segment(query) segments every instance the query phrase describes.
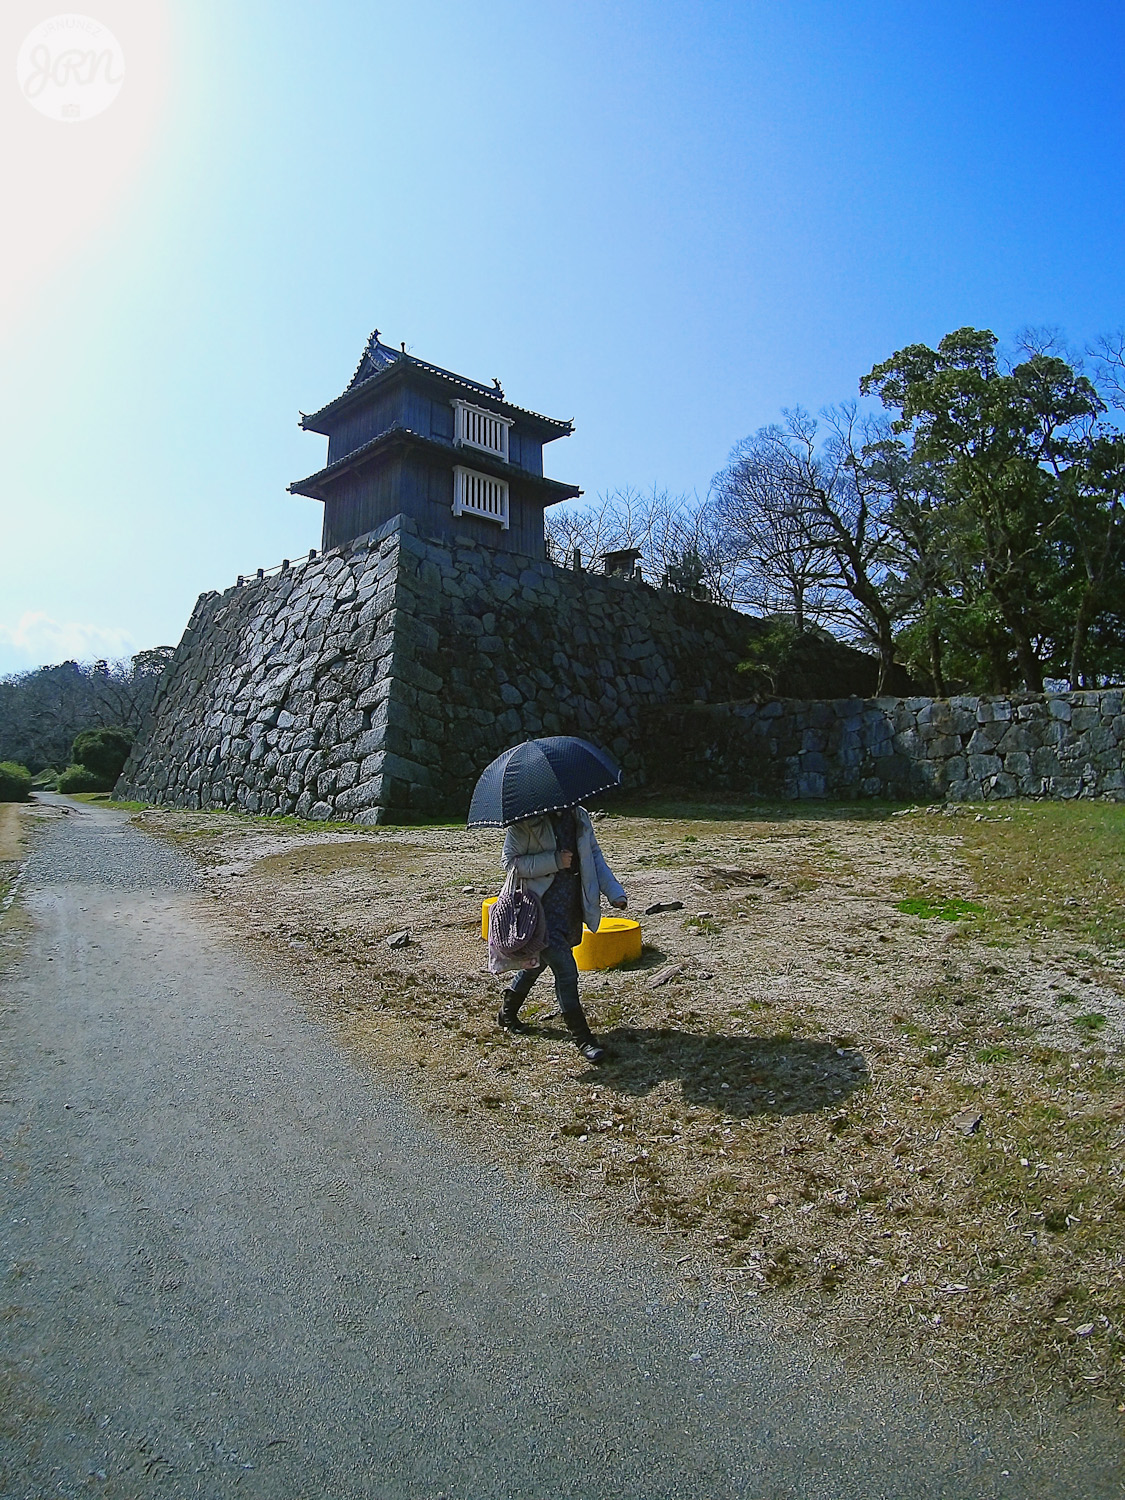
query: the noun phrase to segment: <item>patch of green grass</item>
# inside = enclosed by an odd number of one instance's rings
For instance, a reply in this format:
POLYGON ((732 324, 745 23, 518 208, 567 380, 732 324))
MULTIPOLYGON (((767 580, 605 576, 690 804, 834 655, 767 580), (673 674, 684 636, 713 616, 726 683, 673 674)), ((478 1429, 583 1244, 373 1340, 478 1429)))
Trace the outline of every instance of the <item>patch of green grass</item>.
POLYGON ((379 825, 372 825, 340 820, 308 820, 289 815, 261 815, 245 814, 227 809, 214 809, 213 811, 239 817, 263 827, 274 828, 290 828, 302 831, 341 830, 367 835, 377 835, 380 831, 395 828, 444 828, 462 830, 465 826, 464 821, 451 821, 447 818, 418 816, 412 817, 397 815, 394 819, 379 825))
POLYGON ((288 815, 264 815, 246 814, 228 809, 208 809, 203 810, 240 818, 249 823, 265 828, 282 828, 305 832, 309 831, 332 830, 359 832, 366 834, 377 834, 379 827, 371 825, 361 825, 351 822, 331 820, 307 820, 288 815))
POLYGON ((929 1028, 914 1021, 907 1017, 895 1015, 895 1024, 901 1027, 903 1036, 911 1041, 922 1050, 931 1046, 935 1041, 934 1033, 929 1028))
MULTIPOLYGON (((103 805, 138 811, 151 811, 194 816, 235 819, 244 824, 269 829, 281 829, 302 832, 342 831, 376 838, 380 832, 401 828, 425 828, 463 830, 465 825, 462 821, 439 817, 420 816, 416 817, 397 816, 393 821, 378 825, 373 825, 341 820, 308 820, 291 815, 246 813, 236 808, 213 807, 197 809, 164 805, 109 801, 103 805)), ((110 794, 79 794, 82 800, 101 800, 110 794)))
POLYGON ((1015 933, 1056 931, 1109 946, 1125 947, 1125 804, 1085 801, 1004 804, 1011 819, 993 822, 967 819, 959 825, 963 850, 979 890, 987 893, 988 909, 981 921, 984 935, 999 942, 1015 933))
MULTIPOLYGON (((219 819, 232 818, 245 825, 267 829, 280 829, 304 832, 342 831, 373 836, 377 836, 382 825, 362 825, 352 822, 328 820, 306 820, 287 815, 270 815, 252 814, 229 808, 212 808, 190 809, 148 804, 136 804, 137 810, 219 819)), ((123 807, 132 804, 118 804, 123 807)))
POLYGON ((981 1049, 977 1054, 977 1060, 984 1064, 1005 1063, 1013 1059, 1014 1053, 1012 1049, 1003 1045, 990 1045, 981 1049))
POLYGON ((1092 1035, 1102 1030, 1107 1025, 1107 1019, 1105 1015, 1100 1013, 1089 1013, 1072 1017, 1071 1024, 1075 1029, 1086 1035, 1092 1035))
POLYGON ((670 868, 688 861, 693 861, 698 857, 693 851, 680 849, 669 851, 662 850, 655 853, 642 853, 636 856, 636 864, 641 867, 648 868, 670 868))
POLYGON ((936 918, 947 921, 955 921, 979 917, 985 910, 980 904, 957 897, 920 897, 906 899, 896 903, 896 909, 904 914, 927 918, 936 918))

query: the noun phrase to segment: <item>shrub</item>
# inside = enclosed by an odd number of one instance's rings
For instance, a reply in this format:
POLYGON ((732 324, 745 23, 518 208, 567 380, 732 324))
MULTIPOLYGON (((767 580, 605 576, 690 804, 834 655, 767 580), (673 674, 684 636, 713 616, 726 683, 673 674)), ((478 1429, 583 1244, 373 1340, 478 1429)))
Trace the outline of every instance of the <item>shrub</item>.
POLYGON ((28 800, 31 788, 31 775, 25 766, 14 762, 6 761, 0 763, 0 802, 10 802, 28 800))
POLYGON ((57 790, 61 793, 104 791, 112 790, 114 781, 98 775, 82 765, 73 765, 66 768, 58 777, 57 790))
POLYGON ((755 692, 777 693, 779 678, 791 661, 803 635, 794 622, 782 617, 771 621, 766 629, 748 643, 746 659, 738 664, 737 671, 750 674, 755 692))
POLYGON ((84 767, 105 784, 81 790, 110 790, 120 774, 131 748, 133 737, 129 731, 118 728, 106 727, 82 732, 74 740, 72 756, 75 765, 84 767))

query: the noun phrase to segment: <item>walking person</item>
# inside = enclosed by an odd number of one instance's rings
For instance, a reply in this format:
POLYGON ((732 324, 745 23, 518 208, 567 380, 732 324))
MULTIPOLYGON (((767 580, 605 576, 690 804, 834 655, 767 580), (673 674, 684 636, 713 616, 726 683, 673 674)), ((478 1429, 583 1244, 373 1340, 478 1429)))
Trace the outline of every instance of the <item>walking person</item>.
POLYGON ((547 923, 547 943, 535 968, 521 970, 504 991, 498 1019, 501 1028, 518 1031, 528 1030, 519 1017, 520 1006, 546 967, 552 970, 560 1012, 580 1052, 590 1063, 602 1060, 605 1051, 593 1037, 579 998, 577 967, 572 949, 581 941, 583 924, 596 932, 601 921, 601 894, 619 911, 627 906, 627 895, 605 861, 586 809, 580 805, 517 821, 507 828, 503 850, 503 865, 541 898, 547 923))
POLYGON ((466 826, 506 829, 503 858, 508 871, 542 902, 530 967, 522 969, 505 990, 498 1020, 503 1029, 524 1030, 518 1010, 544 968, 552 969, 560 1011, 582 1055, 592 1062, 601 1061, 605 1051, 592 1036, 578 996, 578 972, 572 949, 581 939, 583 922, 594 932, 600 926, 602 893, 619 910, 628 905, 625 891, 610 871, 594 835, 584 801, 620 787, 623 774, 604 750, 575 736, 549 736, 523 742, 503 752, 484 769, 473 791, 466 826), (539 946, 546 923, 546 947, 539 946))

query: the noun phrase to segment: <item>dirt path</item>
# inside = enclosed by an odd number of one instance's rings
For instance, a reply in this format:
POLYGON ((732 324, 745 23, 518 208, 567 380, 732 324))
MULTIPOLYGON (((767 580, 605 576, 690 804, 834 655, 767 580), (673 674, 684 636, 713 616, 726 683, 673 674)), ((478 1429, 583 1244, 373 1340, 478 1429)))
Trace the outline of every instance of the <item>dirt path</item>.
POLYGON ((3 977, 4 1335, 2 1496, 165 1496, 358 1497, 464 1500, 630 1496, 784 1497, 1107 1496, 1122 1493, 1112 1437, 1044 1412, 1032 1423, 962 1409, 891 1371, 849 1371, 805 1338, 777 1332, 765 1316, 715 1297, 684 1295, 677 1273, 640 1237, 595 1231, 587 1221, 436 1136, 413 1106, 339 1048, 320 1020, 217 935, 188 863, 111 812, 77 808, 39 832, 19 902, 33 922, 3 977))

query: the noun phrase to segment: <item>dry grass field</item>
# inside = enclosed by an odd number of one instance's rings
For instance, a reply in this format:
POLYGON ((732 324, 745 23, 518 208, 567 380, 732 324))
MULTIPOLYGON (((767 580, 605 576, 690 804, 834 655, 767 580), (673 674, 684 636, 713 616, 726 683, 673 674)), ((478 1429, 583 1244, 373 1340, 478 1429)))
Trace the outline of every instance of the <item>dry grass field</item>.
POLYGON ((593 1069, 569 1046, 546 981, 533 992, 531 1036, 502 1035, 495 1026, 499 981, 487 975, 479 903, 499 885, 498 837, 445 826, 369 830, 148 810, 135 821, 192 852, 204 867, 216 914, 246 941, 267 949, 356 1055, 395 1070, 435 1118, 483 1143, 499 1160, 569 1196, 576 1213, 642 1225, 680 1265, 686 1288, 718 1279, 738 1298, 764 1298, 846 1350, 899 1340, 948 1379, 1023 1391, 1062 1387, 1125 1408, 1125 807, 1102 804, 928 808, 707 806, 653 801, 606 812, 598 837, 629 893, 632 916, 655 903, 683 902, 682 910, 642 918, 645 948, 637 964, 583 978, 584 1002, 611 1058, 593 1069), (387 936, 405 928, 409 945, 390 949, 387 936))

